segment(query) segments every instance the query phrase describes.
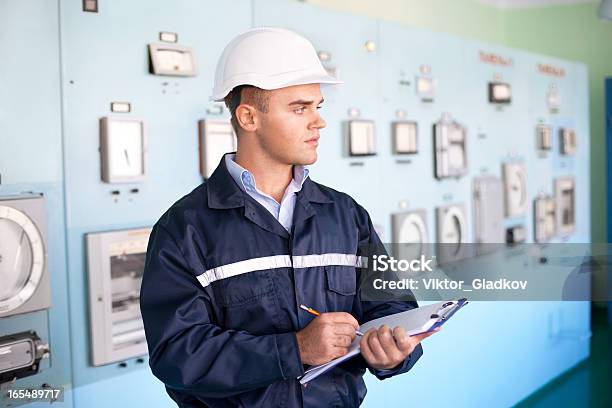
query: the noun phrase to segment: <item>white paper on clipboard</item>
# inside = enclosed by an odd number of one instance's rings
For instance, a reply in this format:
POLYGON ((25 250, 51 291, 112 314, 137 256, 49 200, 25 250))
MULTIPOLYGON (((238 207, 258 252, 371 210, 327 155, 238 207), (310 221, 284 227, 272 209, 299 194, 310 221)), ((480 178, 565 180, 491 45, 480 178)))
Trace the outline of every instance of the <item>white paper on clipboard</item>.
MULTIPOLYGON (((393 329, 398 326, 402 327, 409 336, 420 334, 434 329, 444 324, 455 312, 468 303, 466 299, 462 299, 454 301, 446 301, 424 306, 417 308, 375 319, 365 323, 358 328, 363 333, 372 328, 377 328, 385 324, 393 329)), ((347 354, 324 364, 312 367, 306 371, 304 375, 300 378, 300 383, 305 384, 339 364, 355 356, 360 353, 360 349, 359 345, 361 337, 357 336, 350 346, 347 354)))

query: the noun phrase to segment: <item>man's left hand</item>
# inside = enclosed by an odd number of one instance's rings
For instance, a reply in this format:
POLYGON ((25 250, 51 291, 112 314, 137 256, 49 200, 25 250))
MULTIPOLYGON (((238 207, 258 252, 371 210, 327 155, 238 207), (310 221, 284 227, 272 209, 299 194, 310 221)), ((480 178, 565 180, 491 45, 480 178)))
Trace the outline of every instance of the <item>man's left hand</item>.
POLYGON ((414 336, 408 336, 403 328, 398 326, 392 332, 388 325, 384 325, 376 329, 370 329, 365 333, 360 342, 361 353, 364 357, 370 367, 381 370, 395 368, 403 362, 413 351, 422 340, 439 331, 439 329, 414 336))

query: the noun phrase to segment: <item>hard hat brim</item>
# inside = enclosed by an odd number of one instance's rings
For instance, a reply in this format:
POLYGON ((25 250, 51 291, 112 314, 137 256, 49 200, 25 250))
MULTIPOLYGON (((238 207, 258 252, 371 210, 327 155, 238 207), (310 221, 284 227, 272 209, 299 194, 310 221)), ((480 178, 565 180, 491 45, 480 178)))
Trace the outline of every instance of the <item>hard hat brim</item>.
POLYGON ((291 86, 310 84, 343 84, 344 82, 339 80, 332 76, 315 74, 316 75, 310 75, 288 81, 280 78, 278 81, 271 81, 268 77, 266 81, 259 81, 255 80, 251 81, 238 81, 230 87, 219 92, 211 96, 209 100, 218 102, 223 100, 235 87, 242 85, 250 85, 267 90, 272 90, 279 89, 291 86))

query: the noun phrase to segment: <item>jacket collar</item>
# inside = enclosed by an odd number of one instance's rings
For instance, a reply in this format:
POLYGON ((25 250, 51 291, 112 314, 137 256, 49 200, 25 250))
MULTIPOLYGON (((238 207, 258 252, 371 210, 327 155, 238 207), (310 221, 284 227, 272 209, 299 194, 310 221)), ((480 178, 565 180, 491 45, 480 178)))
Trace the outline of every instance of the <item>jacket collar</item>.
POLYGON ((207 189, 208 207, 215 209, 226 209, 242 207, 244 206, 244 193, 231 176, 225 164, 225 154, 216 169, 206 183, 207 189))
MULTIPOLYGON (((225 209, 236 208, 245 206, 245 192, 242 191, 230 174, 225 163, 225 154, 219 164, 207 182, 207 189, 208 207, 215 209, 225 209)), ((303 184, 302 189, 298 194, 298 199, 310 202, 321 203, 333 203, 333 199, 322 190, 320 186, 308 177, 303 184)))

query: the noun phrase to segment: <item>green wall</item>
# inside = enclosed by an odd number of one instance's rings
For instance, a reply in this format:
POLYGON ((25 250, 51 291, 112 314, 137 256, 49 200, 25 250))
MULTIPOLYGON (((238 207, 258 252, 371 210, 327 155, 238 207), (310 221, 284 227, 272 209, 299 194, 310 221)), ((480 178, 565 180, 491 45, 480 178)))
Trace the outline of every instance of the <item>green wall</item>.
POLYGON ((451 33, 466 37, 528 50, 539 53, 583 62, 588 66, 590 87, 591 171, 592 238, 594 242, 606 242, 606 187, 604 101, 604 76, 612 76, 612 23, 605 23, 597 18, 598 2, 539 7, 500 9, 470 0, 307 0, 311 4, 346 12, 351 12, 431 30, 451 33))

